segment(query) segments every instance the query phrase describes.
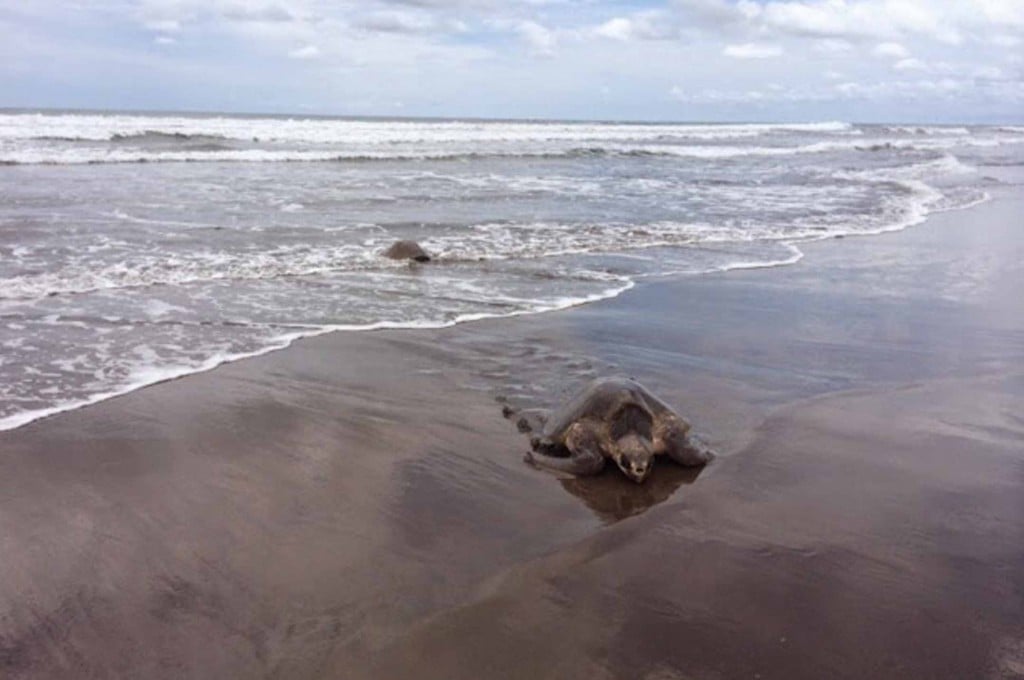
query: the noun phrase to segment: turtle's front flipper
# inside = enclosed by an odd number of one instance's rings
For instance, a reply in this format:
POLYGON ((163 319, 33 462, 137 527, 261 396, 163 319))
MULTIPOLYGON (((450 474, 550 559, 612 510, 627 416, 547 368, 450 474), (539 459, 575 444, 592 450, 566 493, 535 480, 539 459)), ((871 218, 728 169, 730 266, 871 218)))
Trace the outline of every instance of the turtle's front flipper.
POLYGON ((677 444, 666 449, 666 454, 676 462, 684 466, 702 466, 710 462, 715 455, 709 446, 700 438, 689 433, 677 444))
POLYGON ((708 445, 690 432, 690 426, 681 419, 674 417, 668 417, 656 425, 654 447, 656 455, 666 455, 678 464, 689 467, 702 466, 714 459, 714 454, 708 445))
POLYGON ((565 436, 565 446, 571 454, 566 458, 555 458, 544 455, 527 454, 527 461, 544 468, 579 476, 596 475, 604 468, 605 459, 600 446, 597 432, 593 424, 586 422, 578 422, 569 427, 565 436))

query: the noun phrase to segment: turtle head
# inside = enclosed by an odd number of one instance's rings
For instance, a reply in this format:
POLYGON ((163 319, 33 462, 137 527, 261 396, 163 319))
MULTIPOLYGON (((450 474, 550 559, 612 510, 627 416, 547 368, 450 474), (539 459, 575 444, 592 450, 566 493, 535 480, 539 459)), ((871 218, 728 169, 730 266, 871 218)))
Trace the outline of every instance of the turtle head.
POLYGON ((653 467, 654 457, 651 441, 644 437, 633 434, 629 434, 615 441, 614 460, 625 475, 636 483, 643 483, 653 467))

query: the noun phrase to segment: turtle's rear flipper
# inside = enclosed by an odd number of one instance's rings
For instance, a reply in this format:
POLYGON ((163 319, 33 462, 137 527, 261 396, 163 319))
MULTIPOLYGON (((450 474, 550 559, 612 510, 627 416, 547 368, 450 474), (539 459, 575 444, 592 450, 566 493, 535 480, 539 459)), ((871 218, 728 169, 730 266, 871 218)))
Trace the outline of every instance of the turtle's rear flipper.
POLYGON ((530 441, 531 449, 537 453, 548 457, 563 458, 570 456, 571 452, 566 447, 556 443, 547 438, 536 434, 530 437, 530 441))
POLYGON ((605 460, 595 433, 590 425, 585 423, 578 423, 573 425, 567 435, 566 446, 558 448, 569 453, 568 457, 554 457, 546 455, 545 444, 549 449, 553 446, 548 441, 535 438, 534 450, 542 455, 527 454, 526 461, 536 466, 578 476, 586 476, 598 474, 604 468, 605 460))
POLYGON ((548 419, 548 411, 541 409, 526 409, 518 412, 516 422, 517 429, 522 433, 541 432, 548 419))

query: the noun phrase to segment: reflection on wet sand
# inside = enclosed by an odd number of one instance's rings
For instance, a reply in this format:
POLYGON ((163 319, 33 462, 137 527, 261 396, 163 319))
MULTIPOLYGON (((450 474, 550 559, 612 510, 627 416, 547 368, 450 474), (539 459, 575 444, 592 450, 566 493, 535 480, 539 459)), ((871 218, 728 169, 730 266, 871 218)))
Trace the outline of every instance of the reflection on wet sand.
POLYGON ((644 484, 637 484, 627 479, 616 469, 607 469, 598 476, 560 479, 564 489, 578 498, 605 524, 611 524, 642 513, 672 497, 681 486, 692 484, 703 472, 705 468, 687 468, 667 462, 659 462, 644 484))

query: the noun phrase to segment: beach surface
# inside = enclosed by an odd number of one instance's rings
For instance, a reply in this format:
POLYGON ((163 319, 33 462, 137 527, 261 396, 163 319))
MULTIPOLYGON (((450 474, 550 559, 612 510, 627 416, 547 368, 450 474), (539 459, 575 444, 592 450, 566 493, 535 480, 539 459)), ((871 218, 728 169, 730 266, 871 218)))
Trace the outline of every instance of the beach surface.
POLYGON ((934 215, 923 225, 893 235, 814 242, 796 266, 644 281, 618 298, 557 313, 471 323, 440 330, 337 333, 299 341, 288 349, 159 385, 0 434, 0 678, 27 678, 1011 678, 1024 676, 1024 195, 1019 185, 993 187, 993 200, 971 209, 934 215), (633 485, 614 471, 592 480, 561 479, 522 462, 528 443, 501 409, 551 406, 594 375, 632 375, 689 418, 722 455, 699 474, 660 463, 645 486, 633 485))

